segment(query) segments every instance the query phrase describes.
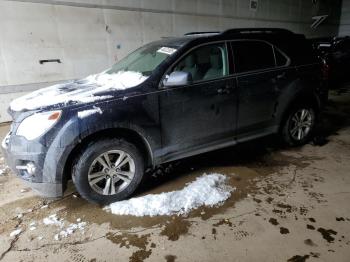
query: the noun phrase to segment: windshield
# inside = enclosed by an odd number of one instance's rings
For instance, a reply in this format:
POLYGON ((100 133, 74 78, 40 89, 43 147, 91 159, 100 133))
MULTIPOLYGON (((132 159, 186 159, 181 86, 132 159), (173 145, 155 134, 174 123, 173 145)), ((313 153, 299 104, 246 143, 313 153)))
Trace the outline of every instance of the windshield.
POLYGON ((158 43, 153 45, 152 43, 138 49, 127 56, 112 66, 113 67, 105 72, 108 74, 115 74, 122 71, 126 72, 127 71, 137 72, 142 74, 144 76, 150 76, 153 71, 159 65, 168 57, 177 51, 177 48, 164 46, 158 43))

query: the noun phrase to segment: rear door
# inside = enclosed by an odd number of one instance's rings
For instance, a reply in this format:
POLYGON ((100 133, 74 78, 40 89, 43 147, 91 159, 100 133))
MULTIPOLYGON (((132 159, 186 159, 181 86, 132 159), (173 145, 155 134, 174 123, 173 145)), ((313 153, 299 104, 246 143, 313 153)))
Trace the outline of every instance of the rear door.
MULTIPOLYGON (((246 40, 244 41, 236 41, 232 42, 233 56, 235 71, 237 74, 238 100, 237 137, 239 139, 256 135, 260 135, 264 132, 269 133, 275 128, 273 119, 277 104, 277 100, 284 82, 287 82, 288 74, 284 66, 276 66, 275 50, 273 46, 265 41, 255 40, 246 40)), ((279 57, 280 63, 287 63, 289 60, 280 53, 278 54, 283 56, 279 57)))

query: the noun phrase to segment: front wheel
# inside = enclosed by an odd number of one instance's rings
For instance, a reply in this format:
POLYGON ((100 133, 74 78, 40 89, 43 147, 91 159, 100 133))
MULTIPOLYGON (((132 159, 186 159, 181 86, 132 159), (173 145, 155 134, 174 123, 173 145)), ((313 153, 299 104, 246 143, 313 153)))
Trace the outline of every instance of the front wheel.
POLYGON ((312 136, 315 128, 316 117, 316 113, 314 108, 309 106, 304 105, 294 106, 290 112, 286 120, 283 125, 281 134, 283 139, 285 143, 291 146, 297 146, 306 144, 312 136))
POLYGON ((144 165, 143 158, 139 150, 132 144, 123 139, 107 139, 103 140, 99 140, 88 145, 82 152, 73 168, 73 180, 79 194, 84 198, 91 202, 99 204, 107 204, 127 198, 137 189, 142 179, 144 171, 144 165))

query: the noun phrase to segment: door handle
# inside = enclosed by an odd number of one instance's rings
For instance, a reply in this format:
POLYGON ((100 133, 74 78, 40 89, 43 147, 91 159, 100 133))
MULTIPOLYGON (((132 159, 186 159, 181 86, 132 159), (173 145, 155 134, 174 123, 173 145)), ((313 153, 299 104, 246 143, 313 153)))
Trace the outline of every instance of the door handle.
POLYGON ((217 88, 217 93, 219 94, 223 94, 224 90, 223 88, 219 88, 218 90, 217 88))
POLYGON ((227 86, 226 87, 217 89, 217 93, 220 94, 230 94, 232 89, 231 87, 227 86))

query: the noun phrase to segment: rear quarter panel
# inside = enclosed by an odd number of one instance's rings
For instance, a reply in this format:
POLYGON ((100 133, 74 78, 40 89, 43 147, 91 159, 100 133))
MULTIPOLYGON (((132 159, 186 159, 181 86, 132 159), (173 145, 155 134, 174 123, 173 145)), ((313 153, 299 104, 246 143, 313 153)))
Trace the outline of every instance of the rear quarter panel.
POLYGON ((319 64, 316 63, 307 65, 297 66, 294 67, 294 79, 287 84, 284 89, 281 93, 278 99, 278 105, 276 113, 276 119, 280 124, 293 104, 303 102, 310 103, 310 104, 316 101, 318 109, 321 109, 323 105, 321 98, 320 100, 321 88, 321 77, 319 64))

